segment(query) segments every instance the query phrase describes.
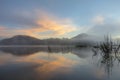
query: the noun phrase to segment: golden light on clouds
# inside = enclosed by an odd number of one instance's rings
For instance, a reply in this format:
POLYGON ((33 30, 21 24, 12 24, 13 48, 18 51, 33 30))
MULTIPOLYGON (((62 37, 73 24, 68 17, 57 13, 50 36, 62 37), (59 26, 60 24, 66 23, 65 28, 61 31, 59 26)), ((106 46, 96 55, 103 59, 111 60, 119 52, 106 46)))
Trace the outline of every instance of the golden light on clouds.
POLYGON ((51 15, 47 12, 43 11, 44 12, 40 11, 36 11, 36 13, 37 14, 33 15, 38 17, 32 22, 35 24, 22 25, 19 27, 16 26, 13 28, 12 29, 7 27, 8 26, 0 26, 0 30, 2 31, 2 35, 1 33, 0 36, 4 36, 8 37, 16 35, 27 35, 39 38, 47 38, 54 37, 58 37, 60 38, 69 33, 77 30, 77 27, 71 19, 67 18, 61 18, 51 15))
POLYGON ((43 28, 45 30, 43 31, 48 31, 49 30, 54 32, 54 34, 61 35, 65 34, 66 33, 71 32, 75 30, 76 30, 75 26, 71 25, 72 24, 67 22, 69 21, 63 20, 61 21, 53 20, 49 18, 43 17, 43 19, 42 20, 38 20, 37 23, 37 24, 43 28), (64 21, 64 22, 63 23, 63 21, 64 21))
POLYGON ((35 24, 38 26, 34 26, 28 29, 23 30, 19 30, 19 32, 22 32, 26 34, 27 35, 36 36, 34 37, 42 36, 41 34, 42 32, 46 32, 46 34, 43 34, 43 36, 51 37, 55 36, 53 37, 57 37, 65 34, 73 31, 78 30, 75 28, 77 27, 73 25, 72 21, 71 21, 67 19, 60 20, 59 18, 59 20, 55 19, 52 18, 46 15, 45 17, 40 17, 37 21, 36 19, 35 24))

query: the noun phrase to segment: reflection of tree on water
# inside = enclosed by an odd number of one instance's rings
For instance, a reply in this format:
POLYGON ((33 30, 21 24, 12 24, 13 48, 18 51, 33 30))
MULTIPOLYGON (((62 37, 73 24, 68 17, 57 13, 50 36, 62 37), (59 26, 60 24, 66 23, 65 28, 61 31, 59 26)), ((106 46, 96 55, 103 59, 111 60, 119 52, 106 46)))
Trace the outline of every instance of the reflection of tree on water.
POLYGON ((110 55, 103 55, 102 58, 101 62, 101 66, 104 66, 105 68, 106 73, 107 71, 108 76, 111 75, 112 71, 112 68, 114 64, 113 64, 115 60, 115 59, 112 55, 108 54, 110 55))
POLYGON ((119 64, 120 60, 120 53, 119 55, 120 52, 119 51, 120 45, 116 44, 111 41, 112 40, 107 37, 105 42, 101 43, 100 44, 97 48, 93 48, 92 52, 93 51, 94 52, 93 56, 95 56, 99 55, 100 60, 99 58, 100 62, 100 66, 104 67, 104 68, 108 75, 108 78, 112 73, 112 68, 113 68, 115 63, 118 62, 119 64))

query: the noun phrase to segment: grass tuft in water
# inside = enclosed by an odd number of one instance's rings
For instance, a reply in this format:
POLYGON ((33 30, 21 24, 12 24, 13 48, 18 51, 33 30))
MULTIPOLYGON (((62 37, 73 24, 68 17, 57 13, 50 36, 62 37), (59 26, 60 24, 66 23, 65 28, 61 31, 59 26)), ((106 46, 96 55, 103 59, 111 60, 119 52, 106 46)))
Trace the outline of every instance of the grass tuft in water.
POLYGON ((112 53, 117 54, 120 48, 120 45, 115 43, 111 38, 112 37, 106 36, 104 37, 105 41, 100 43, 99 46, 100 51, 102 51, 102 54, 106 55, 106 56, 110 54, 114 54, 112 53))

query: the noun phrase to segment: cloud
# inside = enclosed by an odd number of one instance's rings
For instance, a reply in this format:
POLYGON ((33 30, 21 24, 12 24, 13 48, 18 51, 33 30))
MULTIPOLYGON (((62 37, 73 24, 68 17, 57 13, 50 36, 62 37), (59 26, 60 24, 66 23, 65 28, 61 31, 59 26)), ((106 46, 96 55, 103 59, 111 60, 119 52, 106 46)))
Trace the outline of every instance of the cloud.
MULTIPOLYGON (((31 11, 31 12, 28 11, 28 12, 27 11, 18 11, 17 9, 16 11, 10 12, 9 13, 6 11, 6 13, 5 12, 2 12, 0 13, 0 24, 5 24, 6 25, 7 24, 7 25, 12 25, 12 27, 16 28, 16 27, 27 27, 27 26, 35 26, 36 25, 34 21, 36 20, 36 16, 34 15, 33 14, 35 14, 34 12, 31 11), (31 14, 32 12, 33 14, 31 14)), ((11 27, 11 26, 10 27, 11 27)))
MULTIPOLYGON (((102 36, 106 35, 110 35, 114 37, 119 36, 120 35, 119 31, 120 29, 120 25, 119 20, 116 19, 116 20, 112 18, 106 16, 106 18, 105 16, 102 20, 102 16, 100 21, 101 23, 102 24, 97 23, 96 25, 96 23, 92 24, 93 25, 88 27, 90 27, 88 31, 87 30, 88 33, 102 36)), ((99 21, 99 20, 98 19, 98 21, 99 21)))
POLYGON ((93 23, 96 24, 103 24, 105 19, 103 16, 99 15, 97 16, 95 16, 92 20, 93 23))
MULTIPOLYGON (((18 30, 7 28, 9 27, 4 26, 0 26, 0 39, 7 37, 11 37, 13 35, 18 34, 20 33, 16 31, 18 30)), ((23 33, 22 32, 22 34, 23 34, 23 33)))
POLYGON ((9 29, 4 26, 0 26, 0 39, 5 37, 9 37, 7 36, 10 35, 9 29))
POLYGON ((74 25, 69 21, 65 19, 61 20, 63 19, 59 20, 53 19, 48 16, 49 17, 44 17, 36 22, 39 26, 38 27, 40 26, 41 30, 44 31, 51 31, 54 33, 52 34, 62 35, 66 33, 68 33, 76 30, 76 26, 74 25))
POLYGON ((5 29, 1 32, 4 34, 0 34, 0 36, 4 36, 4 35, 8 36, 12 36, 18 34, 22 34, 23 36, 23 34, 32 36, 40 38, 56 37, 60 37, 65 35, 66 34, 77 30, 77 26, 75 25, 74 24, 72 20, 67 18, 61 19, 63 18, 59 18, 54 15, 54 16, 52 15, 48 12, 40 10, 35 10, 31 12, 27 11, 25 11, 19 12, 21 11, 15 12, 14 11, 9 13, 9 16, 8 14, 4 15, 6 14, 1 15, 2 13, 0 14, 0 18, 1 24, 8 24, 6 25, 8 26, 4 25, 5 29), (30 14, 33 12, 35 14, 30 14))
POLYGON ((55 16, 51 16, 46 13, 45 12, 43 16, 42 14, 38 16, 38 18, 35 22, 36 26, 32 26, 32 27, 21 30, 18 30, 18 32, 25 33, 27 35, 36 36, 36 37, 40 36, 45 37, 56 37, 64 35, 70 32, 76 31, 77 30, 77 26, 74 25, 72 20, 70 19, 64 19, 56 18, 56 16, 54 17, 55 16))
POLYGON ((5 27, 1 26, 0 27, 0 31, 5 30, 5 27))

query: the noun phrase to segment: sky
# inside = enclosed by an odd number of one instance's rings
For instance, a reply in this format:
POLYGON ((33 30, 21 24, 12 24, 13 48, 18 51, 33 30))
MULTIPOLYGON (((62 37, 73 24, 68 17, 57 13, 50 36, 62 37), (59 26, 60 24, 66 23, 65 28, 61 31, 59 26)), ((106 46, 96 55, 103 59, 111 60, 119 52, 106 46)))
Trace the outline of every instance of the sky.
POLYGON ((109 34, 116 38, 119 38, 120 36, 120 11, 120 4, 119 6, 120 0, 0 0, 0 38, 4 38, 9 37, 16 35, 27 35, 42 39, 45 38, 64 38, 62 37, 70 38, 79 34, 84 33, 95 35, 100 35, 105 36, 103 35, 109 34))

